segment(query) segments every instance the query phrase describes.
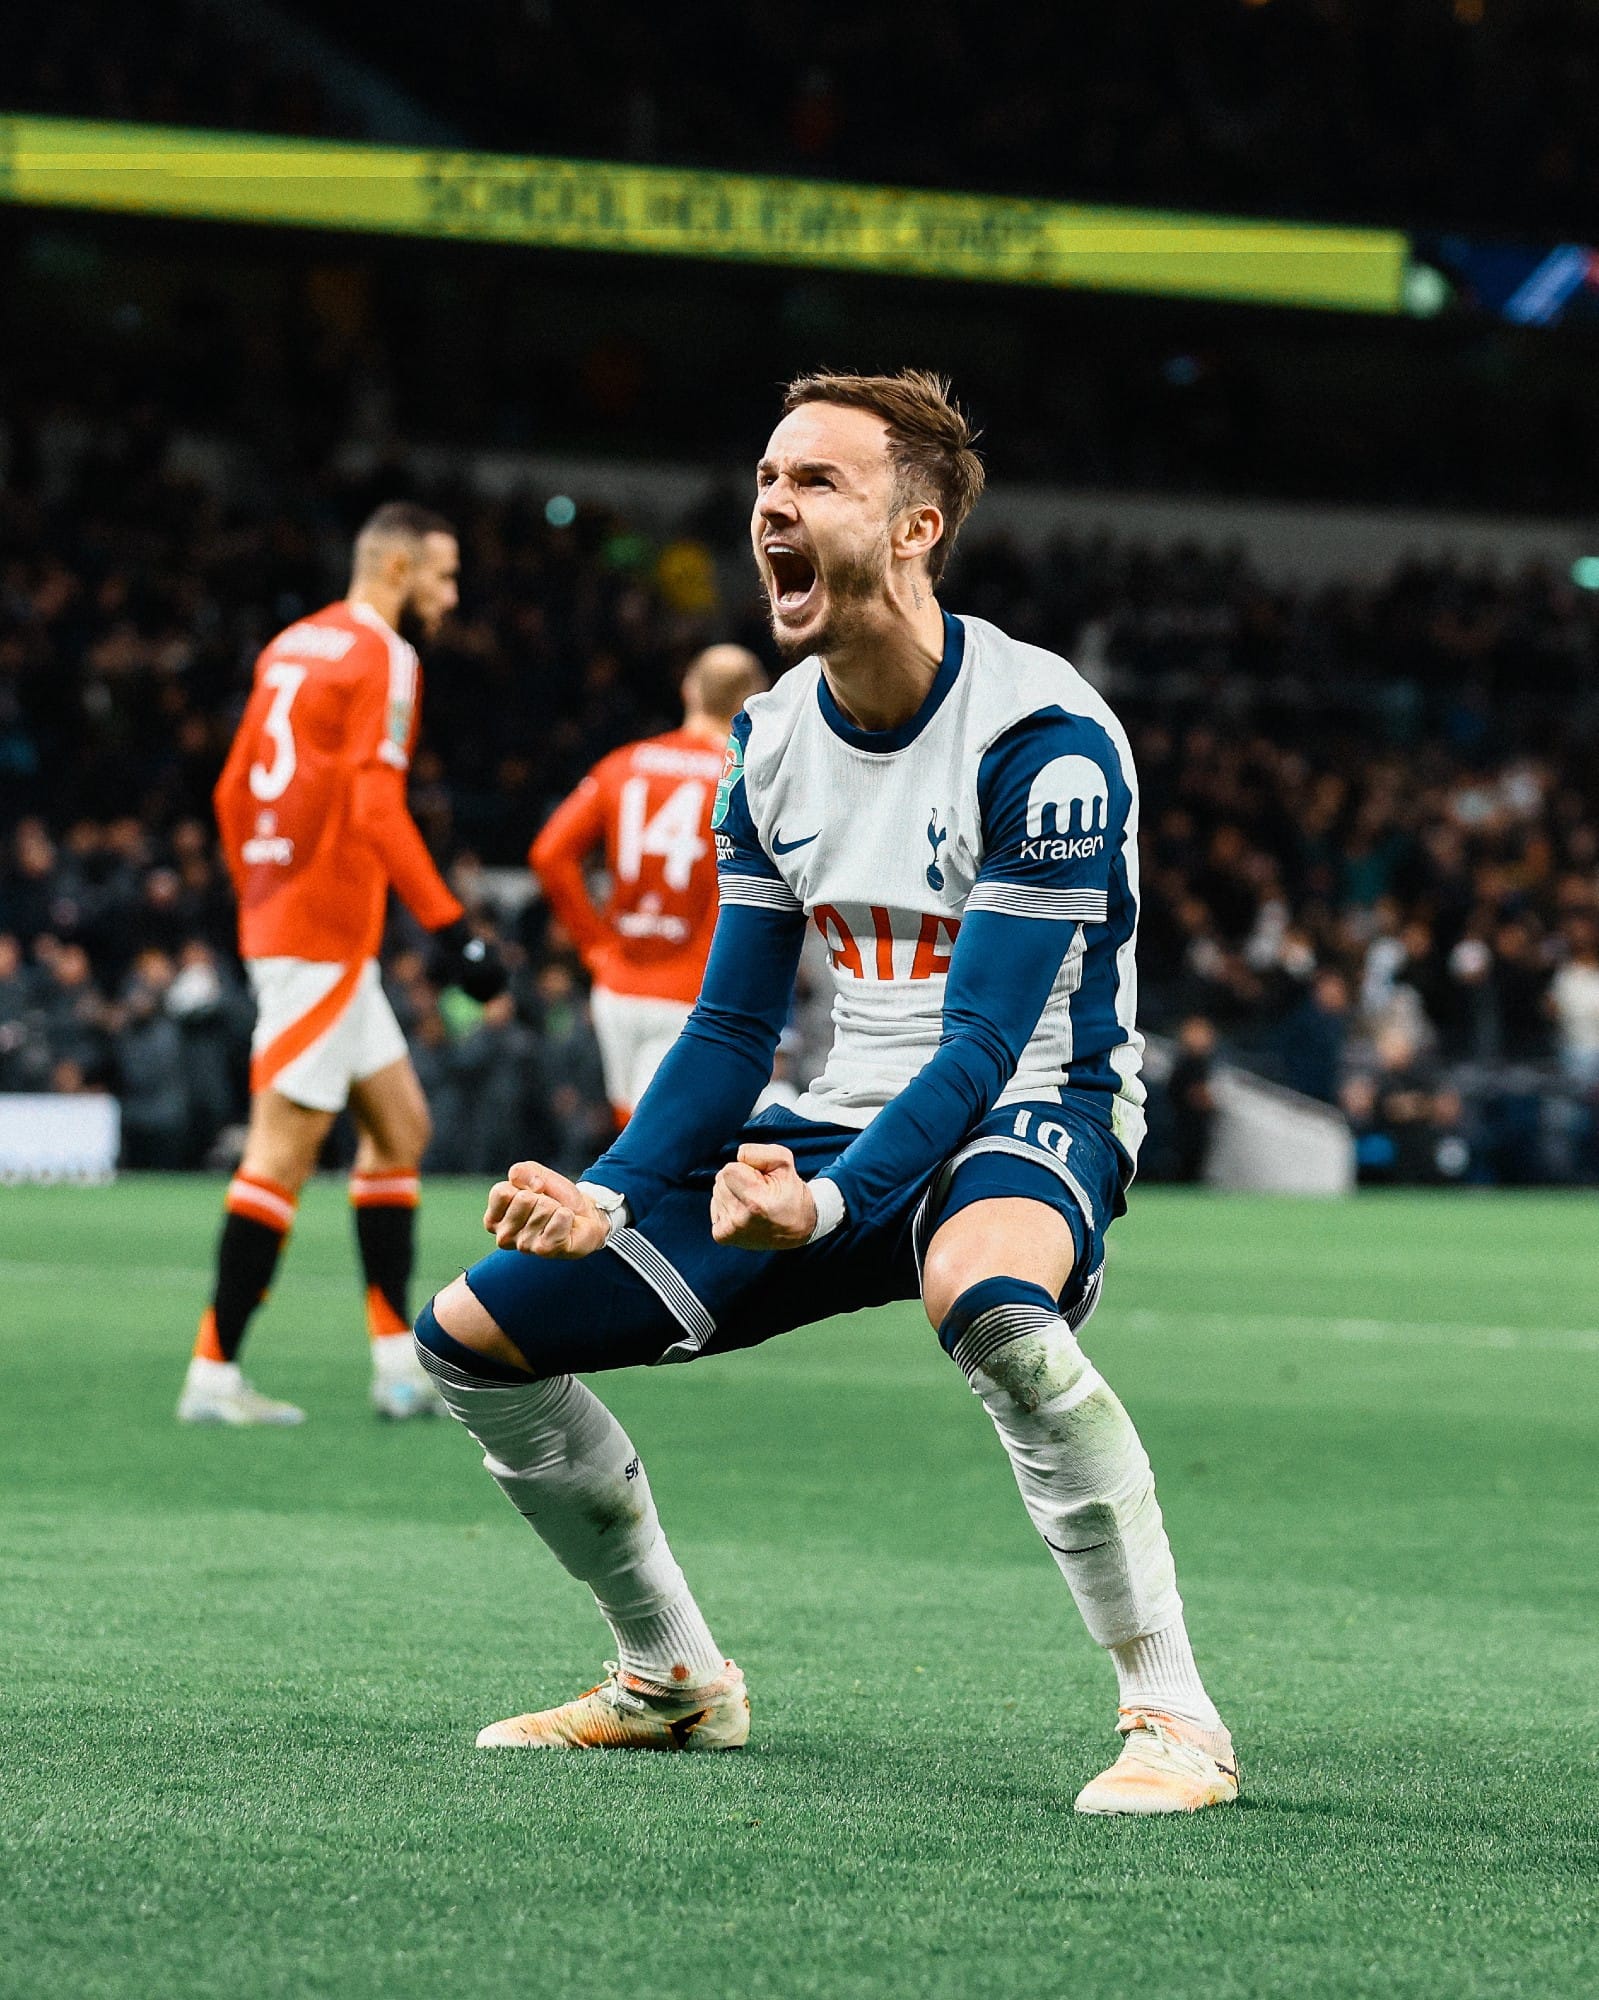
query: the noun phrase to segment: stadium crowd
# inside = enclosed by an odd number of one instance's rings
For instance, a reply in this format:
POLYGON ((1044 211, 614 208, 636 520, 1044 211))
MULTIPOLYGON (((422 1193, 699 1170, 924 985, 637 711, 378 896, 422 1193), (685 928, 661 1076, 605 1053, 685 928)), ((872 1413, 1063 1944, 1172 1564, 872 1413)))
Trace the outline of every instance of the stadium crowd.
MULTIPOLYGON (((948 601, 1071 656, 1111 694, 1132 729, 1145 787, 1143 1013, 1147 1028, 1181 1032, 1177 1108, 1203 1109, 1211 1045, 1348 1112, 1373 1177, 1591 1175, 1599 1068, 1599 802, 1593 782, 1599 601, 1559 578, 1404 565, 1378 588, 1270 588, 1236 556, 1062 543, 1034 557, 978 533, 958 557, 948 601)), ((0 1089, 114 1089, 122 1101, 129 1164, 188 1165, 208 1158, 242 1109, 250 1009, 232 950, 231 895, 215 849, 208 799, 258 649, 274 630, 340 591, 350 526, 377 497, 372 482, 327 478, 297 505, 230 502, 178 471, 135 413, 115 435, 46 419, 14 431, 0 503, 0 1089)), ((457 492, 430 495, 463 525, 464 605, 426 659, 425 742, 414 768, 413 809, 460 891, 502 928, 517 966, 514 994, 484 1010, 430 987, 418 938, 398 915, 386 963, 390 986, 439 1113, 434 1167, 485 1170, 526 1149, 579 1166, 604 1134, 606 1116, 578 961, 527 887, 525 849, 551 807, 604 751, 674 720, 676 671, 708 637, 765 643, 732 493, 665 534, 594 512, 457 492)), ((1182 1172, 1193 1151, 1178 1118, 1162 1122, 1150 1164, 1182 1172)), ((801 1009, 795 1068, 814 1054, 815 1025, 801 1009)))
MULTIPOLYGON (((1149 0, 1135 8, 1028 7, 996 30, 993 11, 974 0, 928 0, 909 34, 898 16, 828 8, 807 14, 802 38, 782 10, 703 0, 691 19, 632 0, 595 0, 581 8, 524 0, 472 0, 448 35, 430 14, 362 0, 326 0, 305 18, 473 146, 830 175, 1094 199, 1415 223, 1590 233, 1599 179, 1593 88, 1599 69, 1599 20, 1558 0, 1149 0)), ((241 46, 224 10, 169 0, 124 17, 77 4, 24 11, 12 30, 10 108, 283 131, 390 136, 312 74, 291 30, 241 46)))

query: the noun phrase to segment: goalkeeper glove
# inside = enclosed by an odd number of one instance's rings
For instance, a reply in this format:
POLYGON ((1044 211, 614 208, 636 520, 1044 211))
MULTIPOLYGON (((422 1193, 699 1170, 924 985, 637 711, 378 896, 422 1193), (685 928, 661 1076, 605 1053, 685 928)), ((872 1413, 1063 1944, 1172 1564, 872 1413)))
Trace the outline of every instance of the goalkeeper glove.
POLYGON ((474 934, 466 918, 462 917, 434 933, 434 941, 429 960, 429 976, 437 986, 456 985, 476 1002, 485 1003, 492 1000, 506 989, 508 975, 498 947, 493 941, 474 934))

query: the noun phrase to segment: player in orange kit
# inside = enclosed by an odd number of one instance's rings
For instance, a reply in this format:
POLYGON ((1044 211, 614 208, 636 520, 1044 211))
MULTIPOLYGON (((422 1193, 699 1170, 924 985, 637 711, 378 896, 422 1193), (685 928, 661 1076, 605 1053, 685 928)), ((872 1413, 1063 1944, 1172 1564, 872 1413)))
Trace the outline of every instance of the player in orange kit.
POLYGON ((348 1103, 360 1132, 351 1188, 371 1339, 374 1408, 392 1418, 434 1413, 439 1400, 411 1354, 408 1302, 421 1159, 430 1135, 429 1113, 401 1031, 381 988, 377 962, 390 886, 435 939, 437 973, 485 1000, 505 984, 494 947, 473 937, 459 902, 440 877, 406 805, 406 774, 419 720, 419 659, 397 628, 411 621, 430 636, 457 602, 458 543, 444 518, 406 502, 380 506, 357 536, 350 595, 279 633, 258 659, 253 690, 214 795, 222 846, 239 902, 240 947, 259 1009, 252 1046, 250 1127, 242 1162, 228 1189, 215 1280, 178 1406, 180 1421, 297 1424, 303 1412, 255 1392, 236 1362, 249 1319, 267 1293, 303 1187, 336 1115, 348 1103))
POLYGON ((602 760, 553 814, 530 849, 529 860, 552 908, 581 954, 592 978, 591 1008, 609 1096, 619 1124, 625 1122, 681 1028, 699 992, 718 907, 716 862, 709 821, 732 720, 748 697, 767 684, 757 656, 738 645, 715 645, 704 651, 691 663, 683 683, 685 715, 681 729, 624 746, 602 760), (590 900, 582 863, 602 846, 612 891, 602 910, 590 900))

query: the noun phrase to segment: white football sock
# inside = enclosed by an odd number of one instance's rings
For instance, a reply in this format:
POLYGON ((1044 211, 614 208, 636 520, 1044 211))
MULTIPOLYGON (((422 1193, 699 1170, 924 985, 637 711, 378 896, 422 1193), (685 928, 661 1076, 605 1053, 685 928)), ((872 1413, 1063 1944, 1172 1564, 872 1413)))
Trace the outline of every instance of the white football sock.
POLYGON ((1019 1299, 993 1305, 966 1326, 952 1348, 1006 1447, 1026 1509, 1067 1581, 1089 1632, 1115 1659, 1125 1702, 1130 1684, 1141 1690, 1137 1699, 1209 1726, 1218 1726, 1189 1651, 1169 1546, 1146 1453, 1122 1404, 1090 1363, 1063 1317, 1019 1299))
POLYGON ((1183 1620, 1171 1626, 1109 1649, 1118 1674, 1120 1706, 1125 1709, 1145 1709, 1170 1714, 1210 1731, 1222 1728, 1221 1719, 1200 1678, 1183 1620))
POLYGON ((408 1329, 397 1334, 372 1336, 369 1341, 374 1374, 381 1380, 414 1374, 417 1365, 415 1341, 408 1329))
POLYGON ((187 1379, 190 1384, 207 1388, 236 1390, 242 1382, 242 1369, 237 1361, 217 1361, 201 1356, 192 1356, 188 1364, 187 1379))
POLYGON ((695 1686, 722 1674, 724 1661, 663 1535, 645 1471, 625 1431, 594 1394, 570 1375, 524 1384, 485 1383, 420 1347, 415 1350, 446 1404, 485 1450, 485 1468, 570 1574, 589 1586, 616 1639, 623 1670, 666 1686, 695 1686))

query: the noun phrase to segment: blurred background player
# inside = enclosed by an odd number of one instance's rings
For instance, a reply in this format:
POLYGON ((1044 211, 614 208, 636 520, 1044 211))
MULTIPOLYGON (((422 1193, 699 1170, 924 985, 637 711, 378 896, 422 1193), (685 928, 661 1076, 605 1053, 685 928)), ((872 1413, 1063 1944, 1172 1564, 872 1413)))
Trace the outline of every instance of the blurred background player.
POLYGON ((591 1011, 609 1098, 619 1125, 625 1124, 698 998, 718 909, 717 873, 709 819, 732 721, 749 696, 767 685, 758 657, 740 645, 710 646, 691 663, 683 680, 684 721, 680 729, 622 746, 600 761, 550 818, 530 849, 529 861, 553 910, 584 960, 592 978, 591 1011), (591 900, 584 865, 602 847, 611 887, 603 910, 591 900))
POLYGON ((250 1317, 266 1296, 303 1187, 336 1115, 348 1104, 360 1134, 350 1186, 371 1340, 374 1408, 391 1419, 434 1413, 438 1400, 409 1353, 408 1299, 421 1159, 431 1133, 427 1104, 376 966, 390 886, 435 939, 437 973, 485 1000, 505 983, 496 952, 471 934, 461 905, 442 879, 406 806, 406 775, 419 721, 420 665, 401 627, 432 635, 457 602, 458 540, 445 518, 405 502, 380 506, 357 536, 349 596, 287 628, 259 656, 254 686, 213 798, 239 911, 239 945, 258 1007, 250 1072, 251 1117, 243 1161, 228 1188, 212 1303, 205 1310, 177 1412, 182 1422, 297 1424, 304 1412, 255 1392, 236 1361, 250 1317))

